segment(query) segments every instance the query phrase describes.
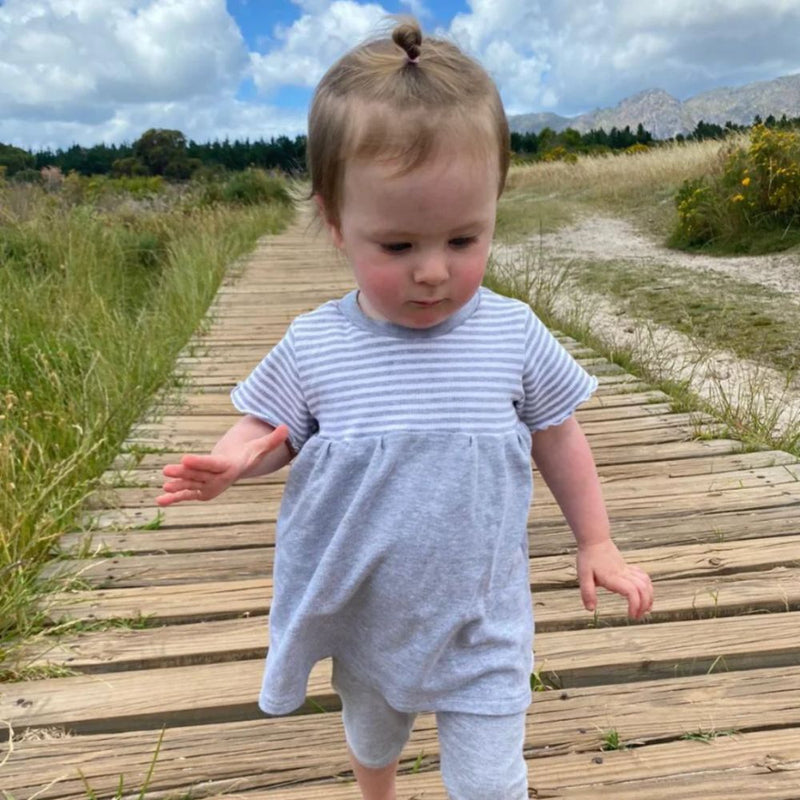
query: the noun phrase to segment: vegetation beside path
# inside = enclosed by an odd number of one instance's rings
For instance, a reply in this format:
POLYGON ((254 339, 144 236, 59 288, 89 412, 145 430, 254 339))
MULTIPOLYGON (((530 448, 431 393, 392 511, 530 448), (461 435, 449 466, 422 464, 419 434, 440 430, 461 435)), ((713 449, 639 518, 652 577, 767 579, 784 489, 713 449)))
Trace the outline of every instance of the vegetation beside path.
POLYGON ((107 179, 57 175, 51 185, 29 185, 0 181, 0 389, 0 663, 19 640, 35 632, 42 624, 40 604, 34 601, 47 589, 36 577, 42 563, 57 554, 57 540, 63 532, 81 528, 80 509, 85 498, 116 455, 132 424, 143 415, 157 391, 178 381, 173 372, 176 355, 199 326, 229 266, 253 247, 260 235, 282 231, 295 213, 286 182, 254 169, 216 182, 170 185, 159 178, 107 179))
POLYGON ((795 333, 800 320, 800 247, 789 247, 800 225, 800 183, 798 177, 800 139, 795 132, 773 132, 761 126, 723 142, 711 141, 677 144, 628 155, 581 158, 574 163, 554 162, 512 168, 498 215, 499 260, 492 280, 503 290, 528 294, 544 321, 572 335, 672 395, 678 408, 710 411, 725 421, 732 436, 755 446, 776 447, 800 454, 800 413, 790 409, 800 406, 800 356, 795 333), (601 220, 591 227, 595 234, 609 217, 628 220, 639 237, 675 248, 662 265, 652 247, 643 258, 632 234, 627 253, 618 241, 608 241, 614 257, 577 242, 588 218, 601 220), (666 328, 686 337, 697 360, 687 371, 716 383, 709 392, 721 401, 713 408, 693 391, 683 368, 670 377, 670 367, 655 338, 666 328), (591 298, 604 298, 619 315, 635 320, 633 330, 650 348, 620 346, 620 337, 599 335, 591 321, 595 304, 591 298), (733 391, 713 367, 716 352, 725 351, 743 363, 753 377, 733 391), (748 256, 746 268, 728 255, 729 276, 708 263, 731 251, 754 251, 765 253, 784 250, 783 255, 748 256), (701 213, 711 241, 687 240, 675 234, 690 223, 698 225, 701 213), (704 251, 703 265, 695 264, 692 255, 675 252, 682 248, 704 251), (573 251, 564 253, 547 236, 558 229, 553 241, 575 243, 573 251), (785 291, 775 287, 776 258, 780 260, 785 291), (715 240, 713 223, 725 226, 726 235, 715 240), (686 204, 687 191, 705 203, 686 204), (583 220, 573 234, 568 226, 583 220))

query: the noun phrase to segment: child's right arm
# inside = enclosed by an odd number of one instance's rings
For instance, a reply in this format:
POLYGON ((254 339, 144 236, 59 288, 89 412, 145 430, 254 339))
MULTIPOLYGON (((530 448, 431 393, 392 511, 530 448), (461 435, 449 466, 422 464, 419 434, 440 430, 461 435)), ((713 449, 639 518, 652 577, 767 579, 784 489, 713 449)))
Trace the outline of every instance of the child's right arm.
POLYGON ((252 415, 246 415, 227 431, 214 447, 210 455, 184 455, 179 464, 170 464, 164 467, 163 474, 171 480, 164 481, 163 488, 165 493, 156 499, 158 506, 164 506, 187 500, 209 500, 217 496, 239 479, 274 472, 289 463, 293 455, 287 442, 288 428, 284 424, 275 428, 252 415))

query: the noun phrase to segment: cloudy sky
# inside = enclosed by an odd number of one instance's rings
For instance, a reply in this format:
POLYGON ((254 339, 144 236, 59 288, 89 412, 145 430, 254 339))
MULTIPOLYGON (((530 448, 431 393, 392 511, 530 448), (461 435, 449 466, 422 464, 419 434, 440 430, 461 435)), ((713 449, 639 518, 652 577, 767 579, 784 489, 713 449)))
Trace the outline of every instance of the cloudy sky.
POLYGON ((228 137, 253 138, 302 134, 312 88, 333 60, 381 25, 387 13, 416 13, 427 32, 450 37, 483 62, 498 83, 509 114, 549 110, 569 117, 597 107, 612 106, 631 93, 650 88, 663 88, 681 99, 718 86, 733 86, 800 72, 800 0, 461 0, 106 0, 0 0, 0 141, 31 149, 132 140, 149 127, 177 128, 198 142, 228 137))

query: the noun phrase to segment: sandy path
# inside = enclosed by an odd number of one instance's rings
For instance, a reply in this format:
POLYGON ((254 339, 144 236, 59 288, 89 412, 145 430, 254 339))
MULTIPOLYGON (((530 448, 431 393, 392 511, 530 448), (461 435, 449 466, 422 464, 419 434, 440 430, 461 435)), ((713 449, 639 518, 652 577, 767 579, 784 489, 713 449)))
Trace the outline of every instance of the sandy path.
POLYGON ((543 236, 543 247, 546 252, 564 258, 598 262, 609 261, 685 268, 703 272, 712 271, 726 274, 734 278, 759 284, 779 291, 800 301, 800 253, 776 254, 761 256, 715 257, 671 250, 642 234, 627 220, 604 216, 591 216, 583 219, 577 225, 543 236))
MULTIPOLYGON (((630 316, 609 296, 588 293, 573 286, 558 296, 557 309, 564 316, 574 313, 587 320, 593 332, 611 347, 631 349, 638 360, 649 365, 658 377, 688 381, 695 392, 710 401, 719 410, 732 407, 744 419, 756 417, 767 421, 776 434, 800 426, 800 375, 790 381, 777 371, 692 339, 670 328, 630 316)), ((634 269, 641 264, 687 268, 700 272, 714 271, 776 290, 800 303, 800 254, 781 254, 756 257, 713 257, 672 251, 639 232, 626 220, 600 215, 585 218, 575 225, 531 240, 531 249, 545 269, 577 261, 627 263, 634 269)), ((493 254, 500 262, 513 263, 523 247, 497 247, 493 254)))

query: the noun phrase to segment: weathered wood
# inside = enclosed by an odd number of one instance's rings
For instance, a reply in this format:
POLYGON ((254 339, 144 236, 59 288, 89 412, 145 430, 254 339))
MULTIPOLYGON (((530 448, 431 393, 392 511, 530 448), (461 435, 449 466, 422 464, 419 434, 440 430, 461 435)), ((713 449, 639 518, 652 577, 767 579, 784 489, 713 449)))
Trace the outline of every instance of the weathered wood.
MULTIPOLYGON (((569 800, 595 800, 607 797, 616 800, 731 800, 736 797, 764 800, 797 800, 800 781, 800 732, 793 730, 720 737, 709 743, 673 742, 637 749, 597 754, 558 755, 529 760, 529 778, 534 797, 569 800)), ((289 787, 246 794, 249 800, 352 800, 358 796, 356 787, 340 780, 336 782, 305 783, 302 787, 289 787)), ((418 774, 403 774, 398 777, 397 800, 446 800, 447 796, 439 775, 429 770, 418 774)), ((225 795, 219 800, 233 800, 234 795, 225 795)))
MULTIPOLYGON (((656 503, 651 496, 624 496, 618 500, 610 492, 606 502, 610 517, 619 518, 640 518, 682 513, 700 508, 709 513, 783 506, 796 507, 790 514, 800 512, 800 483, 790 479, 779 485, 759 485, 754 488, 734 488, 724 491, 716 487, 715 480, 708 479, 698 486, 698 481, 688 481, 695 484, 695 491, 666 495, 656 503)), ((277 497, 270 500, 232 503, 220 498, 208 504, 178 504, 159 510, 154 506, 92 511, 89 515, 98 528, 141 527, 160 523, 175 526, 187 526, 242 523, 259 521, 276 522, 280 501, 277 497)), ((530 518, 548 522, 555 518, 560 518, 561 514, 547 487, 542 484, 534 491, 534 501, 530 518)), ((619 491, 629 494, 623 485, 619 491)))
MULTIPOLYGON (((594 439, 592 444, 595 461, 599 468, 612 464, 657 463, 664 460, 677 459, 690 459, 718 454, 740 454, 743 449, 742 443, 734 440, 715 439, 713 440, 690 440, 670 442, 657 442, 631 443, 625 448, 600 448, 594 439)), ((141 470, 150 471, 155 470, 160 471, 164 464, 178 460, 183 452, 160 448, 158 454, 131 454, 123 452, 114 460, 113 470, 122 470, 132 475, 141 470)))
MULTIPOLYGON (((740 540, 749 541, 767 536, 800 534, 800 517, 789 507, 780 507, 709 514, 690 509, 664 517, 625 519, 618 515, 613 516, 614 538, 622 549, 628 551, 666 543, 674 545, 740 540)), ((63 537, 62 544, 66 552, 100 553, 161 554, 262 547, 274 544, 274 525, 258 522, 176 527, 166 526, 154 531, 132 529, 116 532, 108 530, 87 534, 73 534, 63 537)), ((536 555, 552 555, 573 552, 575 541, 563 518, 552 518, 548 522, 535 516, 529 527, 531 552, 536 555)))
MULTIPOLYGON (((554 332, 567 349, 600 379, 598 391, 577 413, 593 447, 617 542, 656 578, 656 603, 649 624, 627 624, 625 601, 602 591, 596 619, 582 608, 574 574, 574 540, 551 496, 537 476, 536 501, 529 521, 537 667, 540 677, 565 688, 536 694, 526 736, 533 786, 539 797, 728 800, 734 796, 797 800, 800 668, 795 633, 800 612, 800 470, 797 459, 780 452, 744 453, 739 442, 695 437, 723 434, 721 428, 703 416, 669 413, 669 399, 568 336, 554 332), (686 734, 733 729, 744 733, 709 744, 679 740, 686 734), (601 738, 613 730, 631 750, 601 754, 601 738)), ((92 546, 137 554, 132 557, 101 555, 56 564, 116 587, 52 597, 51 617, 84 621, 150 615, 143 630, 99 630, 63 639, 48 652, 27 651, 34 664, 71 665, 92 674, 1 686, 0 717, 20 729, 58 726, 79 731, 119 731, 39 742, 23 736, 0 769, 0 784, 16 798, 86 799, 79 767, 100 796, 114 796, 123 773, 128 796, 138 796, 163 721, 170 725, 148 797, 203 796, 315 798, 355 797, 337 712, 261 720, 255 704, 268 632, 275 516, 288 470, 236 486, 219 503, 168 508, 160 519, 153 504, 164 466, 187 452, 205 452, 236 418, 228 392, 276 342, 294 316, 352 288, 350 270, 320 241, 310 242, 302 221, 284 236, 263 241, 247 264, 247 283, 226 280, 201 331, 182 352, 177 366, 190 388, 165 394, 132 434, 127 446, 154 445, 159 453, 120 455, 97 494, 95 514, 102 526, 153 524, 153 530, 97 530, 92 546)), ((421 715, 403 759, 408 772, 422 752, 421 774, 401 777, 399 798, 445 798, 435 768, 438 750, 432 716, 421 715)), ((313 672, 306 709, 338 706, 324 661, 313 672)), ((63 547, 77 547, 82 537, 72 534, 63 547)))
MULTIPOLYGON (((159 554, 140 556, 66 560, 51 563, 43 572, 46 577, 78 574, 82 580, 115 587, 174 585, 206 581, 263 577, 271 573, 274 560, 274 547, 262 547, 243 550, 221 550, 171 555, 159 554)), ((762 538, 755 551, 751 543, 734 541, 638 549, 632 558, 656 580, 758 571, 780 566, 800 566, 800 535, 762 538)), ((577 585, 574 555, 537 555, 530 559, 530 579, 532 588, 537 589, 577 585)))
MULTIPOLYGON (((611 674, 618 681, 646 680, 770 666, 800 665, 800 651, 795 642, 800 613, 790 613, 733 617, 621 627, 560 631, 539 630, 535 644, 537 671, 549 685, 568 687, 604 684, 611 674)), ((168 626, 138 630, 114 630, 83 634, 29 647, 23 655, 26 665, 57 665, 88 673, 209 664, 262 658, 269 641, 267 618, 262 617, 168 626)))
MULTIPOLYGON (((141 588, 105 589, 54 595, 45 610, 51 619, 96 621, 119 618, 136 620, 145 617, 152 623, 177 623, 262 615, 268 613, 272 595, 272 583, 268 578, 151 587, 144 593, 141 588)), ((657 586, 657 602, 650 614, 654 622, 800 609, 800 568, 778 567, 773 569, 751 573, 690 578, 665 581, 657 586)), ((551 589, 534 592, 534 603, 537 625, 540 630, 568 629, 586 627, 592 621, 581 605, 578 589, 551 589)), ((627 606, 622 597, 600 591, 597 625, 617 625, 627 623, 627 606)))
MULTIPOLYGON (((731 472, 683 476, 643 475, 601 480, 605 501, 610 506, 630 497, 660 498, 675 495, 693 494, 701 491, 711 493, 796 483, 800 482, 800 463, 790 463, 758 467, 731 472)), ((262 502, 274 505, 279 503, 282 495, 282 485, 275 483, 233 485, 224 493, 225 505, 247 502, 262 502)), ((152 508, 156 493, 152 489, 136 488, 122 488, 107 494, 106 504, 114 503, 116 507, 127 509, 152 508)), ((555 503, 544 481, 539 481, 536 486, 536 502, 538 506, 555 503)), ((95 498, 90 507, 100 508, 104 494, 95 498)))
MULTIPOLYGON (((223 417, 213 417, 207 426, 189 426, 188 430, 182 428, 160 428, 156 422, 151 425, 143 424, 133 431, 128 441, 141 446, 166 447, 176 449, 183 447, 194 447, 201 444, 211 447, 230 425, 230 421, 223 417)), ((682 439, 692 435, 696 427, 706 418, 691 414, 651 414, 632 418, 627 421, 625 433, 635 434, 641 439, 645 433, 656 431, 655 436, 665 435, 664 431, 671 431, 682 439)), ((620 433, 619 420, 586 421, 582 426, 586 434, 596 437, 600 446, 604 442, 603 435, 614 436, 620 433)), ((650 441, 650 437, 645 437, 643 441, 650 441)))
MULTIPOLYGON (((230 416, 233 412, 229 396, 224 393, 195 393, 190 390, 175 397, 168 402, 163 400, 156 403, 152 411, 156 419, 165 414, 179 411, 182 417, 197 415, 217 415, 222 414, 230 416)), ((623 408, 627 406, 641 406, 645 404, 667 404, 671 398, 662 392, 652 390, 638 393, 614 394, 602 396, 594 395, 578 410, 578 414, 585 414, 597 409, 623 408)), ((238 345, 226 343, 218 346, 228 352, 238 345)), ((214 346, 215 342, 209 342, 209 346, 214 346)))
MULTIPOLYGON (((705 763, 704 771, 728 769, 734 759, 728 752, 717 759, 709 744, 679 740, 687 734, 738 731, 736 736, 717 739, 721 742, 745 742, 753 756, 772 755, 760 775, 767 777, 767 764, 791 775, 800 719, 798 704, 785 701, 800 693, 800 669, 775 669, 570 690, 565 699, 562 691, 537 693, 527 721, 526 744, 533 786, 560 785, 585 778, 590 767, 608 766, 589 774, 593 780, 599 772, 616 781, 671 775, 679 777, 686 762, 705 763), (623 743, 638 743, 636 749, 620 753, 600 752, 604 733, 616 729, 623 743), (660 749, 672 743, 686 748, 679 759, 660 749), (650 752, 657 754, 638 773, 636 764, 650 752), (619 761, 632 755, 634 763, 620 766, 619 761), (780 730, 760 732, 767 725, 780 730)), ((159 798, 180 789, 198 798, 226 792, 236 793, 270 789, 263 797, 278 798, 282 782, 307 781, 349 772, 339 714, 326 714, 167 728, 148 797, 159 798)), ((48 742, 29 739, 17 743, 3 771, 4 788, 22 799, 60 778, 59 782, 37 796, 42 800, 85 800, 85 787, 76 774, 79 766, 99 795, 115 791, 121 773, 128 788, 139 787, 150 765, 159 733, 154 730, 126 733, 80 736, 48 742)), ((407 770, 422 752, 424 765, 435 767, 438 751, 433 717, 421 714, 402 757, 407 770)), ((334 794, 336 783, 304 785, 283 796, 297 800, 303 797, 353 797, 334 794)))

